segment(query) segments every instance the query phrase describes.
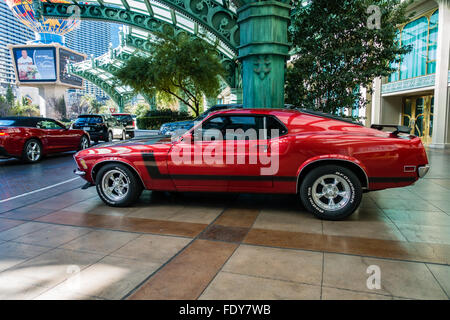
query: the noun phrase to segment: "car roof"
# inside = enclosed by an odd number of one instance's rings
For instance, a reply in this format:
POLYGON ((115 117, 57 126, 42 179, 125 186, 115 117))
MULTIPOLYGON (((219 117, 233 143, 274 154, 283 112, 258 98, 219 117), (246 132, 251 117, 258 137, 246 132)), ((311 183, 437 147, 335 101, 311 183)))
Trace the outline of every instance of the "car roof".
POLYGON ((258 108, 233 108, 231 109, 224 109, 215 111, 211 113, 211 115, 222 114, 260 114, 277 115, 275 114, 282 115, 298 115, 301 113, 297 110, 286 109, 258 108))

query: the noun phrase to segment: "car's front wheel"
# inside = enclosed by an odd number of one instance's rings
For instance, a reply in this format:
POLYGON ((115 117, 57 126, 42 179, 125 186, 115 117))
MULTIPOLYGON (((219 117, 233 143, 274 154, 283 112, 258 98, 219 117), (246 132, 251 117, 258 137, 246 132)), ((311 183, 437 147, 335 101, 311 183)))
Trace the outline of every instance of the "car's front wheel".
POLYGON ((135 202, 141 194, 143 189, 141 182, 134 172, 124 165, 111 163, 106 165, 100 169, 96 177, 96 185, 97 191, 101 199, 108 205, 116 207, 122 207, 127 206, 135 202))
POLYGON ((24 161, 32 163, 40 161, 42 157, 42 146, 40 142, 38 140, 34 139, 30 139, 25 143, 22 154, 22 158, 24 161))
POLYGON ((314 214, 317 218, 328 220, 341 220, 351 215, 358 207, 362 199, 362 188, 360 180, 352 171, 347 168, 335 165, 327 165, 314 169, 307 174, 300 186, 300 194, 301 200, 306 209, 314 214))

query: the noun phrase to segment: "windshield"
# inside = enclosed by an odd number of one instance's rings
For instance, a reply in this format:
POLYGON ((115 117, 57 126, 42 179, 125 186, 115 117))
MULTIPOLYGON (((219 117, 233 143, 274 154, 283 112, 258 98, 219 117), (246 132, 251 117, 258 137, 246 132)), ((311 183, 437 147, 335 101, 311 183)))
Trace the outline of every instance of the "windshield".
POLYGON ((101 116, 81 116, 74 122, 77 124, 96 124, 104 122, 101 116))

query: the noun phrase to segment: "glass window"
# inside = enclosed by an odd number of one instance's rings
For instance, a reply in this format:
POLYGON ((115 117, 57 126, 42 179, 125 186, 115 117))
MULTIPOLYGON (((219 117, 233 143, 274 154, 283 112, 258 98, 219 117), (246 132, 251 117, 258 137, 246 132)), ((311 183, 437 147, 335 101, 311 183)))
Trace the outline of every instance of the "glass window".
POLYGON ((407 24, 399 34, 399 40, 402 46, 411 46, 412 48, 410 52, 402 57, 402 60, 400 64, 391 64, 392 68, 399 70, 393 73, 388 77, 388 81, 391 82, 432 74, 436 72, 436 61, 437 38, 439 13, 437 9, 431 16, 423 16, 407 24))
POLYGON ((272 130, 278 130, 278 134, 274 135, 274 137, 277 136, 281 136, 287 133, 287 130, 285 126, 278 120, 273 117, 267 117, 266 123, 267 133, 268 131, 267 137, 270 139, 272 136, 272 130))
POLYGON ((102 123, 103 121, 102 117, 100 116, 81 116, 74 122, 78 125, 95 124, 102 123))
POLYGON ((427 50, 428 20, 426 17, 422 17, 407 24, 402 31, 402 46, 411 46, 412 48, 410 52, 403 56, 400 67, 400 80, 421 76, 426 74, 427 50))
POLYGON ((37 123, 37 127, 41 129, 63 129, 63 127, 55 121, 51 120, 42 120, 44 121, 40 121, 37 123))

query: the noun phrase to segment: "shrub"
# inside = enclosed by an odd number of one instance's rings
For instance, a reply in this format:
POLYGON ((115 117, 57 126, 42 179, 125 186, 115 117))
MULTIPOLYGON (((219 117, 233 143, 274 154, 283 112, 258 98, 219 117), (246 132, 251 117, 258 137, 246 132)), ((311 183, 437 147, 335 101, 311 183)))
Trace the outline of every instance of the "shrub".
POLYGON ((160 128, 162 124, 170 122, 180 121, 194 119, 191 115, 186 112, 175 111, 168 109, 163 109, 161 110, 151 110, 146 113, 145 117, 141 117, 137 118, 137 125, 139 129, 150 130, 154 130, 160 128))

